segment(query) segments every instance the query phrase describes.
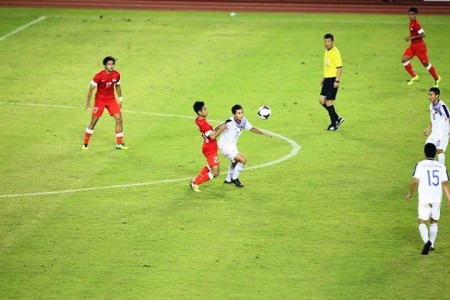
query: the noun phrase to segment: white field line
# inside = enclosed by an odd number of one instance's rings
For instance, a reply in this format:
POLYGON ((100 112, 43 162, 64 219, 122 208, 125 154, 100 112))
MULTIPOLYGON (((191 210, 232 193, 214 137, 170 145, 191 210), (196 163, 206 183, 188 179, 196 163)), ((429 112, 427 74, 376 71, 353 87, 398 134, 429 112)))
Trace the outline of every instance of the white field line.
POLYGON ((47 16, 42 16, 37 19, 26 24, 12 31, 1 37, 0 38, 0 42, 13 35, 39 22, 48 18, 47 16))
MULTIPOLYGON (((0 195, 0 198, 8 198, 32 196, 38 196, 73 193, 98 190, 104 190, 120 188, 140 187, 166 183, 171 183, 190 180, 193 177, 185 177, 185 178, 161 180, 149 182, 117 185, 94 187, 75 189, 71 189, 55 191, 35 192, 16 194, 6 194, 0 195)), ((248 170, 256 169, 271 166, 280 163, 289 159, 296 155, 301 150, 301 146, 291 139, 290 139, 279 134, 267 131, 275 137, 284 140, 293 147, 289 154, 270 162, 246 168, 248 170)), ((80 107, 60 105, 43 104, 33 103, 0 102, 0 105, 10 104, 13 105, 38 107, 60 108, 65 109, 81 109, 80 107)), ((194 119, 194 117, 172 114, 150 113, 146 112, 124 111, 125 113, 151 115, 165 117, 174 117, 194 119)), ((213 120, 209 120, 213 122, 220 122, 213 120)))

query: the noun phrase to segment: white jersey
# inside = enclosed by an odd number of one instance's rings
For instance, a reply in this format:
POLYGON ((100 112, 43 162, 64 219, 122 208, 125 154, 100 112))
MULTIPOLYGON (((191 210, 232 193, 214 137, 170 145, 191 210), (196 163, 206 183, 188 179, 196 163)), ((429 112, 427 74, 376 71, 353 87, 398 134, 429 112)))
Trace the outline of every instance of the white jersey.
POLYGON ((253 127, 251 123, 244 117, 241 121, 240 123, 237 123, 234 118, 235 117, 232 117, 226 120, 226 128, 222 133, 219 140, 218 144, 220 148, 221 148, 233 145, 237 145, 237 142, 239 138, 243 131, 244 130, 251 130, 253 127))
POLYGON ((438 100, 440 101, 435 105, 432 104, 434 103, 430 103, 430 117, 432 128, 432 132, 446 136, 448 136, 450 129, 449 122, 450 114, 447 106, 442 100, 438 100))
POLYGON ((430 159, 429 159, 418 162, 413 173, 413 178, 419 179, 418 197, 420 204, 429 203, 441 203, 442 197, 442 182, 448 181, 448 176, 447 171, 445 166, 437 161, 430 159))

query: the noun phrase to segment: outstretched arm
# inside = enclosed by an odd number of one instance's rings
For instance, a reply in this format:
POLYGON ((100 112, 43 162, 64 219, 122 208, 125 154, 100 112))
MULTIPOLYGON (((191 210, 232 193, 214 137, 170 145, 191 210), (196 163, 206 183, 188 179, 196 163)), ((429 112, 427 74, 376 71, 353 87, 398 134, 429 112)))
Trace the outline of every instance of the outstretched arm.
POLYGON ((419 179, 415 178, 414 178, 411 184, 408 194, 406 196, 406 201, 408 201, 409 202, 414 191, 419 181, 419 179))
POLYGON ((255 133, 264 135, 270 137, 272 137, 272 135, 259 129, 255 127, 251 127, 253 128, 249 131, 251 131, 255 133))

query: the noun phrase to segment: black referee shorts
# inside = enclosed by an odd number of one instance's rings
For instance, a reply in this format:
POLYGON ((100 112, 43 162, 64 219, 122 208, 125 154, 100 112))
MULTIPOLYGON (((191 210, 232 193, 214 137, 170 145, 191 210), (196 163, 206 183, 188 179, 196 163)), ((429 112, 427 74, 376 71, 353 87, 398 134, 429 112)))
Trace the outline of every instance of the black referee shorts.
POLYGON ((336 79, 337 78, 334 77, 330 78, 324 78, 324 79, 320 95, 323 96, 325 96, 326 100, 335 100, 338 89, 339 88, 334 88, 334 83, 336 79))

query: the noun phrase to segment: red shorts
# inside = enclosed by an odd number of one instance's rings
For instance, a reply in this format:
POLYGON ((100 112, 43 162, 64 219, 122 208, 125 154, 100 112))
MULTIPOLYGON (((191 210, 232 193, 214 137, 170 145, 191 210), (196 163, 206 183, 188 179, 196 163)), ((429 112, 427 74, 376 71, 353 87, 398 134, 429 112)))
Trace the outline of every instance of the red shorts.
POLYGON ((101 117, 105 108, 106 108, 111 116, 116 114, 120 114, 121 113, 121 109, 115 98, 112 98, 108 100, 97 100, 96 98, 94 105, 92 109, 92 116, 95 117, 101 117))
POLYGON ((428 58, 426 45, 425 44, 421 44, 417 45, 412 44, 405 50, 404 55, 405 56, 407 56, 411 58, 411 59, 417 56, 420 61, 424 64, 428 64, 429 59, 428 58))
POLYGON ((220 164, 219 157, 217 151, 216 152, 208 153, 204 154, 207 160, 208 165, 211 167, 219 166, 220 164))

